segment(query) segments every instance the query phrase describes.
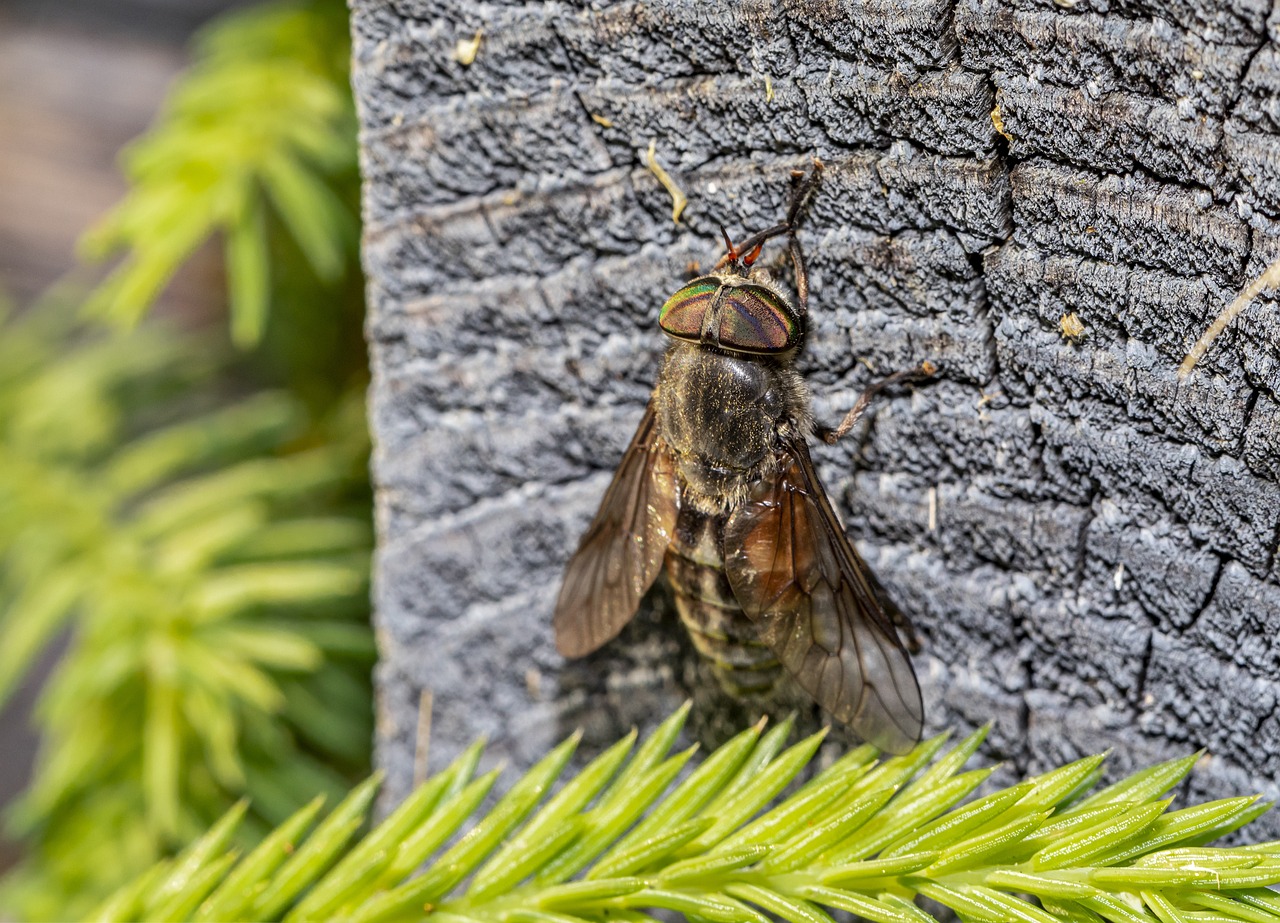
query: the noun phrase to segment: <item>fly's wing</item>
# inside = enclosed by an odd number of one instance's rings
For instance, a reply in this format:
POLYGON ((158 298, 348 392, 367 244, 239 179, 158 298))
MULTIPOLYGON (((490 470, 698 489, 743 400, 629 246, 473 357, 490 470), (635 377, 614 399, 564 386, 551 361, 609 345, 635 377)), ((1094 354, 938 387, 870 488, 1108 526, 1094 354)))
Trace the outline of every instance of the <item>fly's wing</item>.
POLYGON ((654 405, 651 401, 606 493, 599 510, 568 565, 553 619, 558 652, 567 657, 585 656, 616 636, 635 613, 640 601, 659 574, 676 523, 679 506, 679 488, 672 451, 657 433, 654 405))
POLYGON ((732 514, 725 527, 725 571, 740 606, 759 628, 761 640, 770 646, 800 685, 823 707, 869 742, 888 752, 903 753, 918 741, 924 720, 921 695, 908 654, 878 597, 874 580, 846 538, 819 483, 803 438, 792 439, 783 448, 777 478, 765 478, 756 486, 746 503, 732 514))

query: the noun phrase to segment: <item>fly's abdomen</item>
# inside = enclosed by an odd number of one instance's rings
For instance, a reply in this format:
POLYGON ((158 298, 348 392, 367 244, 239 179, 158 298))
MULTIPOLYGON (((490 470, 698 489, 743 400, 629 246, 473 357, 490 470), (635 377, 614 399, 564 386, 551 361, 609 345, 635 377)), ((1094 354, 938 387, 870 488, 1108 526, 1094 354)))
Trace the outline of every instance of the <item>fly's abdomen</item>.
POLYGON ((733 696, 756 696, 771 693, 783 675, 781 667, 772 651, 757 640, 755 628, 737 603, 723 568, 722 538, 725 516, 708 514, 686 507, 681 510, 674 536, 665 556, 666 572, 674 594, 678 613, 699 653, 709 661, 720 685, 733 696))

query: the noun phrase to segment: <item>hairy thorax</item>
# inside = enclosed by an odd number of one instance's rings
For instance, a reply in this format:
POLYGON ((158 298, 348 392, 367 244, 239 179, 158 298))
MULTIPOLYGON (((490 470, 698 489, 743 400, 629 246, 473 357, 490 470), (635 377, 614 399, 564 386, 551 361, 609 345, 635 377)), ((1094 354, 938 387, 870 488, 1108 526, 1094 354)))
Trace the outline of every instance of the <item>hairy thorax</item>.
POLYGON ((657 413, 662 435, 674 451, 684 487, 683 498, 700 511, 711 514, 727 512, 741 504, 752 484, 773 470, 776 433, 808 418, 807 397, 802 381, 790 368, 774 359, 735 356, 690 343, 677 342, 668 349, 659 375, 657 393, 657 413))

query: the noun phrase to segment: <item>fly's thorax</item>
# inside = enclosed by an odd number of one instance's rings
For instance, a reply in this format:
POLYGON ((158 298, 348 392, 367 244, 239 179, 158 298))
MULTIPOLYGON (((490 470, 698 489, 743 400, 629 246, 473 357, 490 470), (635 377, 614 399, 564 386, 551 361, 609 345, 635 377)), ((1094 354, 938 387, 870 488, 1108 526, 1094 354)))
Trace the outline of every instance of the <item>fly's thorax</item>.
POLYGON ((736 355, 690 343, 675 342, 667 352, 658 378, 657 413, 662 436, 675 452, 687 502, 708 513, 731 510, 742 503, 752 484, 773 472, 778 433, 808 418, 808 394, 801 380, 787 364, 768 357, 736 355))

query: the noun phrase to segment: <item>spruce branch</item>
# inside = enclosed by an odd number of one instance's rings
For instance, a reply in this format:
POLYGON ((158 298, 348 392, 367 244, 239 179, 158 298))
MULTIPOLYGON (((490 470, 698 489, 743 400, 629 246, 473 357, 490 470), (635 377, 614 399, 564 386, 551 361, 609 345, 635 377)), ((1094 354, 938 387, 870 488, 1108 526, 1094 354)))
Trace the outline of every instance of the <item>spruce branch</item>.
POLYGON ((799 785, 821 735, 784 747, 789 725, 749 728, 701 761, 681 783, 674 780, 692 751, 673 752, 688 706, 667 719, 638 749, 633 732, 555 788, 580 739, 571 736, 524 775, 487 812, 476 814, 498 771, 475 777, 479 744, 425 783, 365 838, 347 846, 379 780, 374 776, 306 836, 317 809, 308 805, 245 859, 226 844, 244 809, 238 806, 183 854, 127 886, 100 908, 96 920, 153 919, 182 909, 198 919, 346 920, 373 923, 426 919, 447 923, 579 923, 608 920, 649 921, 657 909, 724 923, 827 923, 836 909, 879 923, 925 923, 934 919, 915 902, 922 896, 948 907, 964 920, 1035 923, 1065 920, 1164 923, 1195 920, 1278 921, 1280 913, 1280 842, 1229 849, 1206 845, 1267 810, 1256 797, 1231 798, 1171 811, 1165 794, 1191 771, 1196 755, 1154 766, 1095 792, 1104 757, 1088 757, 983 796, 971 797, 990 770, 962 770, 986 734, 981 729, 948 750, 945 735, 925 742, 908 754, 881 761, 871 747, 858 747, 799 785))

